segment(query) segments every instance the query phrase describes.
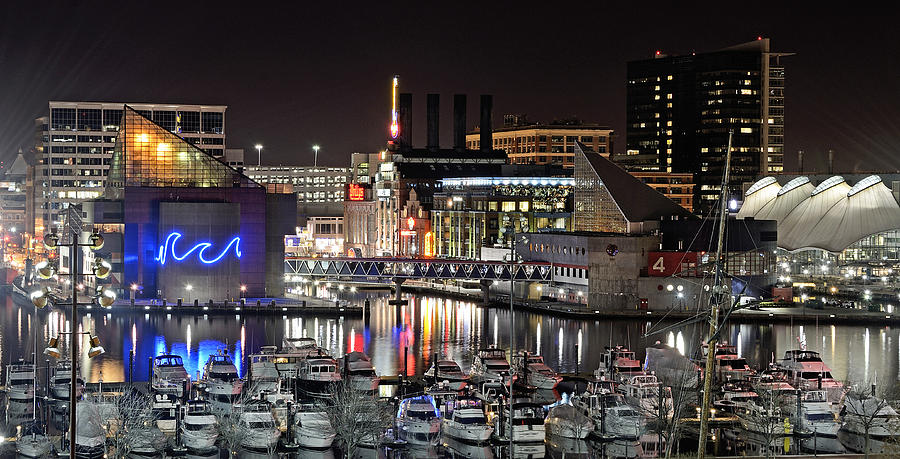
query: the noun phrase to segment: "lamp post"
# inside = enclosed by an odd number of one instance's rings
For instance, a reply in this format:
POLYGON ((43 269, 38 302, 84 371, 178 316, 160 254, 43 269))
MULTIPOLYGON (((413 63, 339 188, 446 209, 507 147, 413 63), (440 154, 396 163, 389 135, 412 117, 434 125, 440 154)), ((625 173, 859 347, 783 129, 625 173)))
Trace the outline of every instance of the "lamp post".
MULTIPOLYGON (((70 268, 68 273, 71 289, 71 303, 57 303, 58 306, 71 306, 70 322, 73 328, 70 332, 70 350, 71 370, 69 416, 69 430, 70 458, 75 459, 77 372, 76 350, 77 346, 76 337, 82 334, 75 332, 77 321, 77 310, 79 305, 92 305, 93 302, 78 302, 79 287, 78 276, 86 276, 88 273, 79 273, 81 268, 79 255, 82 247, 87 247, 94 251, 102 248, 104 244, 104 238, 97 232, 92 233, 87 243, 78 242, 79 234, 73 229, 70 240, 66 245, 70 251, 70 268)), ((102 307, 109 307, 115 302, 116 296, 112 290, 98 287, 96 298, 102 307)), ((112 270, 110 264, 97 257, 93 267, 93 275, 97 278, 102 279, 108 277, 112 270)), ((34 305, 39 308, 47 306, 48 300, 47 292, 42 288, 31 293, 30 297, 34 305)), ((55 268, 46 261, 36 265, 36 272, 41 279, 50 279, 55 273, 55 268)), ((44 236, 44 243, 48 250, 60 247, 59 238, 54 232, 44 236)), ((91 349, 88 354, 91 358, 104 352, 99 343, 99 339, 91 336, 91 349)), ((51 345, 46 352, 51 355, 62 356, 51 339, 51 345)))
POLYGON ((258 167, 261 166, 261 151, 263 147, 263 145, 261 144, 257 144, 255 145, 255 149, 257 149, 258 153, 258 167))
POLYGON ((314 155, 314 167, 317 167, 317 158, 320 147, 319 145, 313 145, 314 155))

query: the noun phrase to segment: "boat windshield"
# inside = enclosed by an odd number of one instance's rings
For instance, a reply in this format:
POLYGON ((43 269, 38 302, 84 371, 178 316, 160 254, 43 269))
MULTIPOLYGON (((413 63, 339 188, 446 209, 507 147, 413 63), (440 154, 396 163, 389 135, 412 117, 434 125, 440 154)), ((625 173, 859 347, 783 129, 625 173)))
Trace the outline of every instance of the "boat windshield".
POLYGON ((460 371, 458 367, 454 365, 439 365, 438 367, 439 371, 444 372, 458 372, 460 371))
POLYGON ((834 421, 834 416, 829 413, 808 413, 806 417, 809 421, 815 421, 813 422, 824 421, 834 421))
POLYGON ((430 420, 436 417, 434 410, 425 411, 421 411, 407 410, 407 417, 413 418, 421 420, 430 420))
POLYGON ((790 352, 789 350, 789 354, 791 354, 793 360, 800 362, 820 362, 822 361, 818 353, 813 351, 796 351, 790 352))
POLYGON ((486 420, 484 416, 477 416, 479 415, 471 416, 459 416, 454 419, 461 424, 485 424, 486 420))
POLYGON ((225 381, 232 381, 238 379, 238 376, 236 372, 210 372, 209 375, 210 379, 213 379, 225 381))
POLYGON ((747 367, 746 359, 726 359, 720 361, 720 365, 730 367, 733 369, 743 369, 747 367))
POLYGON ((351 369, 350 374, 354 376, 369 377, 373 377, 377 376, 375 371, 372 369, 364 369, 362 370, 352 370, 351 369))
POLYGON ((488 364, 487 367, 488 370, 497 371, 505 371, 509 369, 509 366, 505 364, 488 364))
POLYGON ((181 356, 160 356, 155 359, 156 366, 162 367, 169 366, 183 366, 183 362, 181 356))
POLYGON ((802 379, 813 380, 817 380, 821 376, 822 379, 832 379, 830 372, 803 372, 799 375, 802 379))

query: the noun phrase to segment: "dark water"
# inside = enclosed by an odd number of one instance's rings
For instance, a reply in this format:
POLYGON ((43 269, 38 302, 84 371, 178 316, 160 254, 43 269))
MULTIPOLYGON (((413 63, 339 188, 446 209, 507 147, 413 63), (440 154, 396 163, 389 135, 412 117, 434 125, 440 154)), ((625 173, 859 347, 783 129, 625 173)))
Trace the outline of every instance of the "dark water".
MULTIPOLYGON (((196 375, 209 355, 226 347, 243 375, 244 357, 267 344, 280 344, 284 337, 313 337, 336 356, 355 350, 369 353, 380 375, 421 374, 429 367, 435 353, 456 360, 467 371, 475 350, 486 345, 510 346, 510 318, 508 310, 486 308, 473 303, 430 296, 409 296, 410 304, 401 309, 398 323, 395 307, 388 305, 384 294, 368 293, 373 307, 368 325, 359 317, 225 315, 191 316, 160 314, 114 314, 85 310, 78 323, 77 331, 89 331, 99 336, 107 353, 87 360, 88 338, 84 337, 78 350, 83 375, 87 381, 123 381, 127 377, 130 350, 135 350, 134 380, 148 379, 148 359, 163 353, 180 354, 190 375, 196 375)), ((800 337, 804 337, 808 348, 820 351, 837 379, 859 381, 877 376, 879 381, 900 379, 900 331, 886 327, 864 326, 792 326, 788 324, 732 324, 725 335, 751 364, 763 364, 773 357, 780 358, 786 349, 797 348, 800 337)), ((690 354, 696 350, 701 330, 699 325, 688 326, 678 332, 645 338, 643 333, 660 325, 654 322, 631 320, 574 320, 523 312, 514 313, 516 348, 543 354, 549 366, 564 372, 595 370, 605 345, 623 344, 643 354, 643 349, 657 340, 679 344, 690 354)), ((8 296, 0 310, 0 361, 4 363, 25 357, 30 359, 36 337, 40 362, 44 361, 43 351, 47 338, 70 329, 67 312, 50 308, 36 312, 32 306, 18 306, 8 296)), ((350 301, 362 301, 366 294, 348 295, 350 301)), ((60 348, 67 353, 67 339, 62 339, 60 348)))

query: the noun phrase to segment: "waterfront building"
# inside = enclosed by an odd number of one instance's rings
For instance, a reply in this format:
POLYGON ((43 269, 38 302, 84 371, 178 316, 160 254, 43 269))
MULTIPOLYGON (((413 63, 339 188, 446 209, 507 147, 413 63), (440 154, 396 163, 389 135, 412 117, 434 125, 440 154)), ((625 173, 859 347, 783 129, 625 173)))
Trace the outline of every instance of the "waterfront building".
POLYGON ((247 176, 258 183, 271 187, 271 193, 279 189, 287 191, 286 184, 297 196, 298 226, 305 226, 309 217, 338 217, 343 216, 343 204, 349 178, 349 168, 341 167, 311 166, 265 166, 245 165, 243 171, 247 176))
POLYGON ((683 207, 689 212, 693 212, 694 192, 695 184, 691 173, 658 172, 646 171, 631 171, 630 174, 639 180, 683 207))
MULTIPOLYGON (((22 153, 19 153, 15 160, 6 171, 3 179, 0 183, 0 227, 0 231, 15 235, 26 232, 26 178, 28 171, 28 166, 22 153)), ((17 243, 21 242, 16 235, 17 243)))
POLYGON ((660 219, 688 219, 693 217, 690 212, 661 193, 601 155, 592 151, 580 143, 576 143, 574 179, 574 210, 575 216, 574 229, 580 231, 641 234, 649 232, 658 226, 660 219))
POLYGON ((83 227, 99 229, 106 234, 107 245, 99 255, 112 260, 113 274, 110 281, 114 288, 126 289, 133 284, 139 291, 138 297, 193 300, 204 302, 244 296, 255 297, 278 296, 283 294, 284 235, 296 232, 296 198, 288 193, 267 193, 265 188, 226 164, 221 160, 127 105, 123 107, 103 198, 90 201, 83 227))
MULTIPOLYGON (((529 122, 524 115, 505 115, 503 127, 491 130, 492 148, 506 152, 510 164, 520 164, 557 165, 570 169, 574 167, 575 143, 579 142, 608 157, 613 151, 615 133, 611 128, 597 124, 587 123, 577 119, 555 120, 550 123, 529 122)), ((481 148, 480 126, 466 135, 466 147, 473 150, 481 148)))
POLYGON ((446 178, 441 180, 441 191, 434 194, 434 205, 431 212, 431 225, 434 232, 435 256, 480 259, 483 247, 508 246, 511 241, 513 230, 517 233, 548 231, 569 231, 573 230, 574 179, 569 177, 528 177, 502 176, 498 177, 478 177, 446 178))
MULTIPOLYGON (((29 218, 34 220, 28 230, 34 234, 41 235, 52 228, 62 225, 63 211, 71 204, 79 204, 100 196, 104 190, 125 104, 120 102, 49 101, 49 115, 36 119, 38 134, 35 147, 35 185, 32 196, 34 212, 29 218)), ((225 153, 225 112, 227 107, 223 105, 192 105, 180 104, 128 103, 130 107, 165 130, 182 138, 213 157, 221 159, 225 153)))
POLYGON ((630 171, 695 173, 694 210, 702 213, 709 209, 719 195, 729 129, 734 131, 733 141, 731 182, 734 196, 738 197, 741 184, 753 182, 761 175, 783 172, 784 158, 785 69, 781 59, 791 54, 771 51, 769 38, 760 38, 754 41, 711 52, 682 55, 668 55, 659 51, 652 59, 629 62, 627 67, 626 120, 626 152, 614 156, 614 160, 630 171))

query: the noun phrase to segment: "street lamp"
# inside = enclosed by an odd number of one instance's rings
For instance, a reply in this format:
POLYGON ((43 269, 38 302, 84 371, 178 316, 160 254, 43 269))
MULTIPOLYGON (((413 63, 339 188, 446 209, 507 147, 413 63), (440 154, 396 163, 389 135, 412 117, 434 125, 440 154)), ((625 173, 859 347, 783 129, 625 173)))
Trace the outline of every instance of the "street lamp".
POLYGON ((320 147, 319 145, 313 145, 313 149, 315 154, 314 157, 314 167, 317 167, 317 158, 320 147))
POLYGON ((261 151, 263 147, 264 146, 260 144, 256 144, 255 146, 255 150, 256 148, 258 152, 258 167, 261 166, 261 151))
MULTIPOLYGON (((98 250, 104 246, 103 236, 96 232, 92 233, 87 242, 83 243, 79 242, 79 233, 73 230, 67 243, 61 244, 69 248, 70 256, 70 268, 68 273, 62 275, 69 276, 66 283, 72 287, 71 294, 71 301, 67 303, 57 303, 57 305, 71 307, 70 323, 74 329, 77 323, 77 313, 79 305, 90 306, 93 302, 79 302, 77 293, 85 287, 78 280, 78 276, 92 275, 88 273, 79 273, 81 266, 80 256, 83 246, 93 250, 98 250)), ((69 411, 70 449, 69 453, 71 459, 75 459, 76 407, 77 381, 76 336, 81 333, 69 332, 71 336, 70 343, 71 379, 69 411)), ((104 307, 109 307, 115 302, 116 296, 114 291, 100 288, 93 299, 97 301, 104 307)), ((42 287, 28 295, 32 302, 37 308, 47 307, 49 298, 45 289, 42 287)), ((98 258, 95 263, 92 270, 95 277, 102 278, 108 276, 112 266, 98 258)), ((55 273, 56 267, 46 262, 39 263, 38 277, 48 279, 60 275, 55 273)), ((59 236, 51 232, 44 237, 44 244, 50 250, 61 246, 59 236)), ((93 357, 104 352, 97 338, 92 336, 88 357, 93 357)), ((57 346, 52 346, 48 348, 47 354, 60 356, 57 339, 57 346)))

